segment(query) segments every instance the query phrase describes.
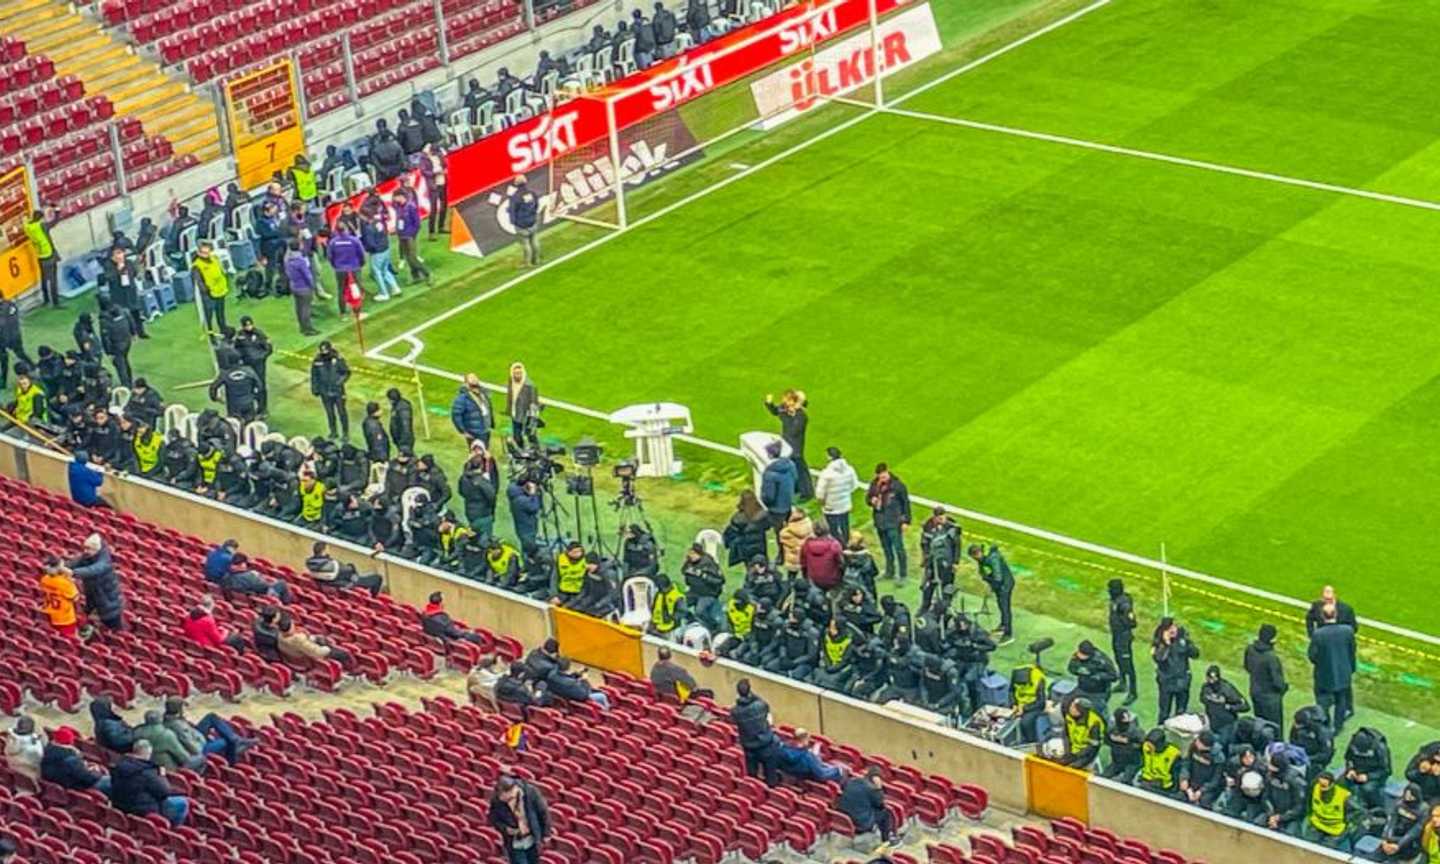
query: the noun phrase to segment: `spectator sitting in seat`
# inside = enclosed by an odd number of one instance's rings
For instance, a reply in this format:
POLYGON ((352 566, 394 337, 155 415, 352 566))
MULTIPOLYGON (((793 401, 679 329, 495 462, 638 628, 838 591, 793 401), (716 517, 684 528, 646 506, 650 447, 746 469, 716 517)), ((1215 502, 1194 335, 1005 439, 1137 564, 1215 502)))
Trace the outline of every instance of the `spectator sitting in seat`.
POLYGON ((524 674, 534 681, 544 681, 558 665, 561 658, 557 639, 549 638, 541 645, 531 650, 524 659, 524 674))
POLYGON ((839 781, 844 778, 845 770, 839 765, 825 763, 820 756, 819 743, 814 741, 806 729, 800 728, 795 731, 795 740, 793 744, 781 744, 779 754, 779 767, 783 773, 801 780, 830 781, 839 781))
POLYGON ((166 770, 174 770, 182 767, 200 771, 204 769, 204 754, 191 751, 184 747, 176 734, 164 724, 164 711, 152 709, 145 712, 143 723, 136 727, 133 732, 137 745, 141 742, 148 743, 151 749, 151 760, 160 768, 166 770))
POLYGON ((195 607, 191 609, 183 626, 184 635, 192 641, 206 647, 216 648, 227 646, 243 653, 246 646, 242 636, 222 629, 216 621, 213 614, 215 601, 212 595, 204 594, 195 607))
POLYGON ((383 585, 383 578, 377 574, 358 575, 354 565, 341 563, 328 554, 328 544, 324 541, 316 541, 312 547, 312 555, 304 561, 307 575, 323 586, 340 589, 351 588, 360 588, 370 592, 371 596, 378 596, 383 585))
POLYGON ((443 593, 435 592, 430 595, 421 616, 422 628, 426 634, 444 640, 462 640, 484 645, 484 639, 475 633, 468 631, 452 620, 443 607, 443 593))
POLYGON ((214 713, 207 714, 196 724, 192 724, 185 716, 185 701, 178 697, 166 698, 163 719, 164 726, 174 734, 185 748, 203 763, 205 756, 214 753, 221 753, 231 765, 235 764, 240 756, 257 743, 256 739, 244 737, 227 721, 214 713))
POLYGON ((37 782, 40 776, 41 764, 46 744, 43 734, 37 731, 33 719, 27 716, 20 716, 7 737, 5 752, 6 763, 12 772, 26 777, 37 782))
POLYGON ((292 617, 288 612, 282 612, 278 619, 278 651, 283 658, 293 661, 316 661, 333 660, 348 670, 353 664, 353 657, 348 651, 332 645, 322 636, 312 636, 296 626, 292 617))
POLYGON ((257 653, 265 659, 274 662, 280 662, 278 618, 280 611, 276 606, 265 606, 260 611, 253 626, 252 637, 252 642, 257 653))
POLYGON ((694 696, 713 698, 713 691, 699 689, 694 677, 682 666, 674 661, 670 647, 661 646, 657 653, 657 662, 652 666, 649 677, 656 694, 663 699, 671 699, 684 703, 694 696))
POLYGON ((494 695, 497 707, 506 704, 517 705, 523 709, 535 703, 534 694, 527 680, 527 670, 523 663, 516 661, 511 664, 507 673, 499 678, 495 685, 494 695))
POLYGON ((137 741, 131 754, 121 759, 112 770, 110 797, 117 809, 132 815, 142 816, 157 813, 163 816, 176 828, 183 824, 189 812, 189 802, 187 798, 173 794, 169 785, 163 778, 157 765, 152 760, 151 746, 148 741, 137 741))
POLYGON ((583 672, 572 672, 571 659, 562 657, 556 667, 546 679, 546 691, 552 699, 579 702, 589 701, 608 711, 610 707, 608 696, 604 691, 593 688, 583 676, 583 672))
POLYGON ((503 678, 498 656, 492 654, 482 655, 467 676, 467 693, 472 704, 488 707, 492 710, 499 711, 496 693, 497 684, 503 678))
POLYGON ((895 828, 892 816, 885 805, 885 797, 882 778, 878 768, 870 767, 863 777, 853 777, 844 783, 836 804, 837 809, 850 818, 857 834, 876 831, 884 843, 889 844, 895 840, 895 828))
POLYGON ((103 748, 119 753, 128 753, 136 742, 131 727, 118 715, 114 712, 110 698, 106 696, 99 696, 92 701, 89 710, 94 726, 94 738, 97 744, 103 748))
POLYGON ((87 762, 75 746, 79 734, 72 727, 62 726, 56 730, 50 742, 45 745, 40 764, 40 775, 42 779, 67 789, 79 791, 95 789, 108 796, 111 781, 103 770, 87 762))
POLYGON ((252 571, 248 563, 248 556, 239 551, 239 542, 231 539, 212 549, 205 560, 204 573, 206 580, 215 583, 228 592, 251 595, 269 594, 287 605, 293 599, 290 590, 283 580, 270 581, 252 571))

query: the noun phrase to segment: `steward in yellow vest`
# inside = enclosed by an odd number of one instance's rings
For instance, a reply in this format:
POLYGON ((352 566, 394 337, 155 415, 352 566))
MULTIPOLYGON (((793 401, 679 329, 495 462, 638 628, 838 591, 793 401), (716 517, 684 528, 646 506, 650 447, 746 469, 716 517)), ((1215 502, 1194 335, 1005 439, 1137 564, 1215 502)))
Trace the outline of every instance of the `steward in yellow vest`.
POLYGON ((313 526, 318 525, 323 519, 325 511, 325 501, 326 485, 313 476, 308 474, 301 477, 299 488, 301 503, 300 519, 302 523, 313 526))
POLYGON ((820 665, 814 676, 817 686, 844 691, 848 686, 853 675, 853 659, 854 631, 842 624, 838 618, 832 617, 821 642, 820 665))
POLYGON ((13 401, 6 409, 19 423, 28 424, 37 421, 44 421, 46 417, 46 403, 45 392, 31 378, 27 373, 17 374, 13 401))
POLYGON ((1181 751, 1167 739, 1165 732, 1162 728, 1151 729, 1141 747, 1142 762, 1135 786, 1159 794, 1171 795, 1176 791, 1181 751))
POLYGON ((296 200, 302 202, 308 207, 314 202, 318 195, 318 187, 316 175, 306 157, 302 154, 296 154, 293 164, 288 173, 295 190, 296 200))
POLYGON ((682 622, 685 608, 685 595, 671 581, 665 574, 658 574, 655 578, 656 593, 652 603, 650 630, 653 635, 668 636, 673 634, 682 622))
MULTIPOLYGON (((1348 851, 1351 838, 1360 809, 1350 791, 1336 782, 1333 774, 1327 771, 1318 775, 1311 790, 1308 815, 1303 832, 1305 838, 1323 845, 1348 851)), ((1432 856, 1430 860, 1437 860, 1432 856)))
POLYGON ((729 631, 737 640, 744 640, 750 636, 756 614, 756 607, 746 591, 742 589, 736 591, 726 608, 726 615, 729 631))
POLYGON ((1078 697, 1071 700, 1065 714, 1066 754, 1059 762, 1073 768, 1087 770, 1094 764, 1105 738, 1105 720, 1093 709, 1088 699, 1078 697))
POLYGON ((164 439, 147 424, 142 423, 138 425, 133 445, 138 473, 146 477, 151 477, 158 473, 160 462, 160 452, 164 439))
POLYGON ((486 553, 486 562, 488 569, 487 582, 512 589, 518 583, 520 576, 520 567, 519 552, 515 547, 492 535, 486 553))
POLYGON ((556 554, 555 593, 563 606, 578 597, 584 586, 586 567, 584 548, 578 541, 571 541, 566 551, 556 554))
POLYGON ((203 487, 213 487, 216 477, 218 467, 224 455, 222 451, 207 440, 202 442, 197 452, 196 461, 200 479, 199 485, 203 487))
POLYGON ((1015 668, 1011 675, 1012 693, 1017 714, 1020 718, 1021 739, 1027 743, 1035 743, 1038 739, 1037 721, 1044 715, 1047 704, 1047 679, 1043 671, 1036 665, 1015 668))

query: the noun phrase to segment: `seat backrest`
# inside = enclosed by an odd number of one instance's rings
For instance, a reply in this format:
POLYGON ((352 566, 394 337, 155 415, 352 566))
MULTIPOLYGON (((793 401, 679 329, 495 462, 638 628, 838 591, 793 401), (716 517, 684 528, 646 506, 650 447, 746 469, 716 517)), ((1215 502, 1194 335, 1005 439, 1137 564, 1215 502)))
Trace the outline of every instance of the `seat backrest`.
POLYGON ((184 419, 190 412, 185 405, 176 403, 166 406, 162 418, 161 434, 167 437, 171 429, 183 428, 184 419))
POLYGON ((193 443, 198 445, 198 414, 191 413, 184 416, 179 427, 183 436, 187 438, 193 443))
POLYGON ((301 436, 295 436, 289 439, 288 444, 303 455, 308 457, 313 451, 313 447, 307 437, 301 436))
POLYGON ((128 387, 120 386, 116 386, 111 390, 110 406, 112 413, 119 412, 123 412, 124 407, 129 401, 131 397, 131 392, 128 387))
POLYGON ((624 619, 629 619, 642 613, 648 618, 652 606, 655 588, 653 581, 649 577, 637 576, 626 580, 622 587, 622 594, 624 606, 624 619))
POLYGON ((515 114, 520 112, 523 106, 524 88, 520 87, 516 87, 507 93, 505 108, 505 113, 510 114, 515 114))
POLYGON ((553 69, 544 76, 540 83, 540 91, 543 96, 549 97, 554 95, 559 79, 559 72, 553 69))
POLYGON ((257 420, 245 425, 241 438, 242 443, 253 452, 258 452, 261 445, 266 439, 269 434, 268 424, 263 421, 257 420))
POLYGON ((707 554, 719 561, 723 542, 723 537, 720 532, 714 529, 704 529, 696 534, 695 542, 700 544, 707 554))
POLYGON ((634 60, 634 39, 624 41, 619 45, 617 57, 618 63, 623 66, 633 66, 634 60))

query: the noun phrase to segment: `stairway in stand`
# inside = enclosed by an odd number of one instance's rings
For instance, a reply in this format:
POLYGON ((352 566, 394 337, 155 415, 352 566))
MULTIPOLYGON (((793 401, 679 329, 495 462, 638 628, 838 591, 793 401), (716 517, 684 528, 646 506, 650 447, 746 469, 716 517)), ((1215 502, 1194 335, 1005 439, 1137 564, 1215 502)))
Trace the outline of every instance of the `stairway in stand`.
POLYGON ((22 39, 31 53, 45 54, 54 62, 57 75, 73 74, 83 82, 87 96, 103 95, 110 99, 117 115, 138 117, 149 135, 162 135, 170 141, 177 155, 191 155, 203 162, 220 156, 220 136, 211 99, 192 92, 188 81, 166 72, 155 62, 136 53, 135 48, 108 32, 97 20, 58 0, 0 0, 0 34, 22 39))

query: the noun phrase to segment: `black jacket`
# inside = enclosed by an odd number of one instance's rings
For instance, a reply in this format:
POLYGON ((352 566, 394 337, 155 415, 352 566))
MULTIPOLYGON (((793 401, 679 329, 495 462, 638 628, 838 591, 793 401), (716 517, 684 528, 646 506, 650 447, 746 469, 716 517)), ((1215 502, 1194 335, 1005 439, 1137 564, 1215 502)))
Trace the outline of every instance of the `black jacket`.
POLYGON ((1355 630, 1347 624, 1328 624, 1315 629, 1312 634, 1308 652, 1308 656, 1313 666, 1313 676, 1314 690, 1318 693, 1328 693, 1346 690, 1352 686, 1352 677, 1357 668, 1355 630))
POLYGON ((562 672, 556 667, 546 679, 547 692, 560 699, 571 701, 580 702, 588 700, 591 690, 589 683, 579 676, 562 672))
POLYGON ((413 428, 413 411, 411 403, 402 397, 390 399, 391 412, 390 419, 390 436, 392 444, 399 449, 408 449, 414 447, 415 440, 413 428))
POLYGON ((1077 677, 1077 691, 1082 694, 1109 694, 1112 686, 1119 680, 1118 670, 1113 661, 1097 648, 1092 655, 1087 658, 1071 657, 1067 667, 1070 674, 1077 677))
POLYGON ((509 675, 504 675, 496 682, 495 693, 496 701, 525 706, 532 704, 533 700, 529 689, 523 680, 509 675))
POLYGON ((163 778, 155 763, 128 756, 119 761, 111 771, 112 786, 110 796, 114 806, 124 812, 134 815, 143 815, 160 812, 161 803, 172 794, 169 785, 163 778))
POLYGON ((747 565, 754 556, 766 556, 768 551, 767 539, 768 523, 763 516, 759 519, 752 521, 746 518, 744 514, 737 512, 732 516, 723 533, 723 542, 728 552, 728 565, 733 566, 747 565))
POLYGON ((327 356, 317 355, 310 368, 311 390, 313 395, 324 398, 344 398, 345 388, 350 372, 345 360, 338 353, 327 356))
POLYGON ((1178 689, 1189 687, 1191 680, 1190 661, 1200 656, 1199 650, 1182 630, 1169 645, 1161 641, 1152 650, 1152 656, 1155 662, 1157 682, 1162 686, 1178 689))
MULTIPOLYGON (((549 833, 550 827, 548 808, 542 793, 534 786, 527 781, 517 779, 523 789, 523 799, 527 822, 532 836, 539 842, 549 833)), ((513 812, 507 804, 497 799, 490 801, 489 817, 490 825, 504 837, 508 839, 508 832, 518 828, 518 821, 513 812)))
MULTIPOLYGON (((1314 631, 1324 625, 1324 602, 1316 599, 1307 610, 1306 621, 1307 635, 1313 635, 1314 631)), ((1359 626, 1353 607, 1343 601, 1336 600, 1337 623, 1348 625, 1358 632, 1359 626)))
POLYGON ((103 620, 120 615, 124 605, 118 577, 115 572, 109 547, 102 544, 100 551, 92 556, 87 554, 70 562, 70 568, 74 577, 82 583, 87 606, 103 620))
POLYGON ((140 278, 134 265, 128 257, 122 266, 117 267, 113 260, 107 256, 102 263, 101 281, 106 287, 111 303, 125 310, 137 310, 141 309, 140 294, 140 278))
POLYGON ((1137 625, 1132 599, 1129 594, 1123 592, 1112 596, 1109 605, 1108 624, 1113 643, 1122 647, 1131 645, 1133 641, 1133 632, 1137 625))
POLYGON ((898 476, 892 474, 888 488, 882 493, 877 482, 872 481, 867 490, 866 498, 871 507, 877 527, 894 528, 911 522, 910 504, 908 496, 908 489, 898 476))
POLYGON ((472 522, 479 519, 492 518, 495 513, 498 490, 498 476, 496 466, 492 461, 478 466, 467 463, 464 467, 458 483, 458 491, 465 504, 465 515, 467 520, 472 522))
POLYGON ((264 332, 258 328, 248 331, 242 329, 237 331, 234 341, 235 348, 239 352, 242 362, 253 367, 262 364, 272 354, 274 349, 264 332))
POLYGON ((1259 700, 1283 696, 1289 689, 1281 662, 1272 644, 1256 640, 1247 647, 1244 658, 1244 665, 1250 680, 1250 693, 1253 699, 1259 700))
POLYGON ((0 298, 0 347, 16 348, 22 344, 22 336, 20 312, 15 303, 8 299, 0 298))
POLYGON ((376 416, 367 416, 362 423, 362 433, 365 443, 366 451, 370 459, 374 462, 388 462, 390 457, 390 439, 383 423, 376 416))
POLYGON ((740 744, 744 749, 754 751, 763 750, 775 744, 776 739, 770 724, 770 708, 764 700, 752 693, 738 699, 731 711, 730 718, 736 729, 740 744))
POLYGON ((123 308, 111 307, 109 313, 100 320, 100 337, 102 348, 106 354, 113 356, 126 354, 131 348, 134 336, 133 323, 128 313, 123 308))
POLYGON ((1200 692, 1200 699, 1205 709, 1211 729, 1220 730, 1228 728, 1237 722, 1239 714, 1249 711, 1251 707, 1249 703, 1231 682, 1222 679, 1213 683, 1209 681, 1202 685, 1200 692))
POLYGON ((247 413, 258 398, 262 385, 256 373, 247 366, 237 365, 223 373, 210 384, 209 395, 212 401, 220 401, 222 392, 227 412, 233 416, 247 413))
POLYGON ((160 394, 151 387, 147 387, 144 393, 134 392, 124 408, 124 414, 137 422, 143 422, 154 428, 157 421, 163 413, 164 407, 160 394))
POLYGON ((688 556, 682 564, 681 573, 685 580, 688 595, 693 599, 705 597, 718 598, 723 594, 725 586, 725 577, 718 563, 709 554, 701 553, 700 557, 692 562, 688 556))
POLYGON ((652 22, 656 42, 660 45, 667 45, 675 39, 677 23, 675 16, 667 9, 661 9, 654 14, 652 22))
POLYGON ((851 820, 857 833, 864 833, 874 829, 881 813, 885 812, 885 800, 883 791, 862 777, 852 777, 846 781, 836 802, 836 807, 851 820))
POLYGON ((78 790, 90 789, 100 780, 101 774, 90 771, 84 759, 75 748, 50 743, 45 746, 40 764, 41 778, 67 789, 78 790))

